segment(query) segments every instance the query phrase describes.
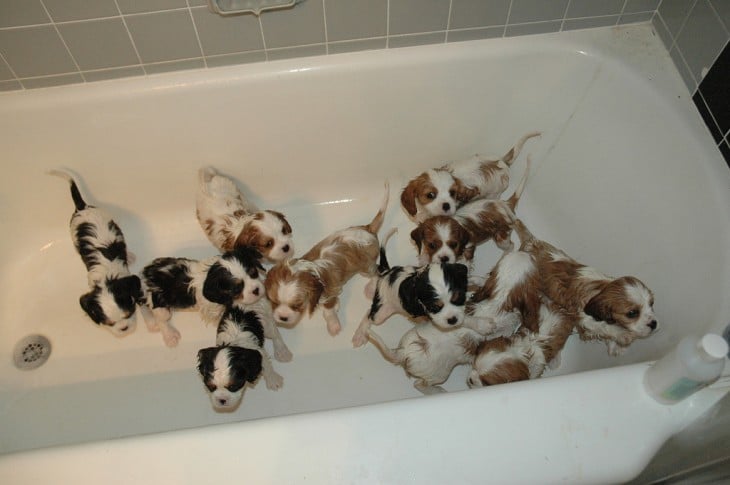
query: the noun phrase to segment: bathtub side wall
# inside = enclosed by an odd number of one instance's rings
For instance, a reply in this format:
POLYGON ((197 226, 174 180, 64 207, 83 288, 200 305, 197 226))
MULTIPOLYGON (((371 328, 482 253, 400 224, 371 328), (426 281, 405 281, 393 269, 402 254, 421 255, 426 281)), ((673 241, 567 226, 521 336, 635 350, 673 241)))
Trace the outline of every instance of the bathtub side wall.
POLYGON ((209 11, 205 0, 161 0, 153 2, 133 2, 129 0, 99 0, 95 2, 71 2, 59 0, 1 0, 0 5, 0 91, 37 88, 188 69, 198 69, 286 58, 530 34, 572 30, 650 21, 661 0, 615 0, 600 2, 581 0, 303 0, 292 8, 265 12, 260 17, 250 14, 223 17, 209 11))

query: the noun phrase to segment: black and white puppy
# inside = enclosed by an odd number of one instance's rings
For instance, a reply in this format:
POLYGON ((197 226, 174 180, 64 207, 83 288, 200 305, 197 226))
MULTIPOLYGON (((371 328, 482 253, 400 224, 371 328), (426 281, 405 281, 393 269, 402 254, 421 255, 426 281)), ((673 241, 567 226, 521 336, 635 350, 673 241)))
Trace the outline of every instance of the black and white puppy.
POLYGON ((234 305, 226 310, 217 328, 216 346, 202 349, 198 353, 198 371, 209 394, 213 408, 217 411, 234 411, 241 402, 246 384, 255 382, 262 375, 268 389, 277 391, 283 384, 283 377, 273 370, 270 358, 264 347, 264 337, 273 339, 275 358, 280 361, 290 361, 292 356, 282 339, 274 322, 270 303, 265 299, 261 299, 256 304, 243 306, 234 305))
POLYGON ((108 329, 116 336, 124 336, 133 332, 136 327, 134 316, 137 303, 141 302, 143 295, 139 277, 130 273, 128 266, 128 255, 125 240, 121 230, 106 211, 87 204, 82 197, 74 179, 70 174, 60 170, 53 170, 48 173, 62 177, 70 183, 71 194, 75 207, 70 223, 70 232, 73 243, 87 269, 89 292, 81 296, 79 300, 81 307, 93 322, 108 329))
POLYGON ((399 266, 389 267, 383 245, 380 250, 380 258, 379 275, 371 278, 365 289, 366 296, 372 299, 371 307, 361 321, 352 341, 355 347, 360 347, 368 341, 368 332, 371 325, 380 325, 392 315, 401 314, 414 321, 430 321, 435 325, 443 329, 449 329, 460 326, 464 320, 467 285, 467 268, 464 264, 444 263, 432 264, 420 267, 408 266, 399 266))
POLYGON ((264 295, 263 278, 265 273, 261 261, 261 253, 251 248, 242 248, 201 261, 184 258, 165 257, 156 259, 142 269, 146 306, 142 310, 148 329, 153 332, 160 331, 167 346, 172 347, 176 346, 180 338, 180 332, 170 324, 171 310, 197 309, 205 323, 218 324, 226 308, 236 304, 253 304, 264 295))

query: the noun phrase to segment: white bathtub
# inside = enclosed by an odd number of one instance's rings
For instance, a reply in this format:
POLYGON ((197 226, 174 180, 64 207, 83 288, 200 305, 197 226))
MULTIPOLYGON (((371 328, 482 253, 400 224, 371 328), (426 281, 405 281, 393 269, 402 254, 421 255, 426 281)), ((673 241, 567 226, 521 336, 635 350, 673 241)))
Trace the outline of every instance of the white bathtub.
MULTIPOLYGON (((730 173, 706 130, 666 52, 649 25, 308 58, 129 79, 0 95, 0 139, 4 171, 0 184, 0 213, 4 228, 0 256, 0 482, 65 481, 82 477, 91 481, 204 483, 245 470, 246 479, 261 482, 554 482, 613 483, 634 477, 667 438, 715 403, 730 384, 725 380, 674 407, 660 406, 643 393, 640 380, 645 367, 688 333, 723 330, 730 314, 730 173), (277 393, 260 384, 248 390, 235 413, 215 414, 194 367, 197 349, 213 344, 215 328, 202 326, 191 312, 173 317, 183 337, 177 349, 165 348, 159 335, 148 333, 140 317, 136 333, 120 340, 89 322, 76 302, 86 287, 85 271, 69 239, 67 224, 73 208, 65 181, 43 174, 49 168, 65 166, 80 174, 83 195, 112 212, 137 258, 133 271, 157 256, 203 257, 214 253, 193 217, 196 169, 208 163, 237 178, 259 205, 284 211, 293 225, 298 255, 333 229, 368 222, 378 207, 385 178, 392 186, 385 226, 402 228, 388 249, 391 264, 414 264, 416 251, 407 240, 411 227, 399 205, 399 188, 423 169, 480 152, 501 154, 524 133, 541 129, 543 137, 529 142, 513 170, 517 181, 527 152, 535 162, 518 213, 536 234, 610 275, 635 274, 654 290, 661 331, 617 358, 608 357, 605 345, 570 339, 559 368, 540 380, 464 392, 466 368, 455 369, 444 396, 420 397, 402 370, 386 363, 372 346, 354 350, 349 341, 368 304, 363 295, 364 279, 357 277, 346 286, 341 305, 342 334, 330 338, 320 313, 281 333, 295 355, 292 363, 274 363, 286 382, 277 393), (16 341, 35 332, 47 336, 54 347, 48 363, 32 372, 14 369, 11 356, 16 341)), ((393 345, 410 324, 393 318, 382 327, 382 335, 393 345)), ((492 246, 479 248, 478 270, 485 273, 499 255, 492 246)))

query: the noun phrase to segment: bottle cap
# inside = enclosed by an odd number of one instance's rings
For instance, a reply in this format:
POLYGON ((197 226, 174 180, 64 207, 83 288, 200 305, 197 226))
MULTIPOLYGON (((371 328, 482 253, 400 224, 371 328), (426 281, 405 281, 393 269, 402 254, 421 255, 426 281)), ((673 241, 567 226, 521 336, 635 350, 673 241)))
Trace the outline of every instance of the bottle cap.
POLYGON ((710 356, 715 359, 720 359, 725 357, 728 353, 728 343, 721 336, 714 334, 705 334, 700 341, 701 348, 710 356))

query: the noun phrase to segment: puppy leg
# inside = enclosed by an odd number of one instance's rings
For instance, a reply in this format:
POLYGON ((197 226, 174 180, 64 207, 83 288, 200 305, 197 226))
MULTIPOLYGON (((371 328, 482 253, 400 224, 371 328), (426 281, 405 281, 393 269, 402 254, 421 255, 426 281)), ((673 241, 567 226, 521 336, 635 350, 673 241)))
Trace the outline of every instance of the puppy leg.
POLYGON ((606 341, 608 354, 613 357, 617 357, 625 353, 628 348, 620 345, 616 342, 612 340, 606 341))
POLYGON ((369 330, 371 325, 380 325, 391 316, 395 313, 394 309, 387 305, 382 305, 373 315, 373 306, 362 319, 352 339, 352 343, 355 348, 360 347, 367 343, 369 330))
POLYGON ((339 306, 339 300, 336 298, 328 302, 324 303, 323 308, 323 315, 326 322, 328 331, 331 336, 336 336, 341 330, 341 325, 337 313, 339 306))
POLYGON ((465 315, 463 325, 463 327, 468 328, 477 332, 482 335, 488 336, 498 328, 496 321, 490 317, 478 317, 467 315, 465 315))
POLYGON ((282 362, 288 362, 292 360, 292 354, 286 345, 275 323, 269 319, 263 319, 264 323, 263 324, 264 336, 272 340, 274 351, 274 356, 277 361, 282 362))
POLYGON ((162 335, 165 345, 169 347, 176 347, 182 335, 179 332, 170 322, 172 314, 168 308, 152 308, 152 314, 162 335))
POLYGON ((140 304, 139 308, 149 332, 155 333, 160 331, 159 326, 152 312, 149 307, 145 304, 140 304))
POLYGON ((547 363, 547 367, 552 370, 555 370, 559 368, 561 364, 561 355, 557 354, 551 361, 547 363))
POLYGON ((446 393, 447 391, 440 386, 436 385, 431 385, 423 379, 417 379, 414 383, 414 387, 419 391, 425 395, 430 395, 435 394, 446 393))
POLYGON ((277 390, 282 387, 283 383, 283 378, 281 375, 274 371, 270 358, 267 352, 262 347, 261 351, 262 355, 262 375, 264 379, 267 389, 272 390, 277 390))
POLYGON ((374 278, 370 278, 364 290, 365 295, 368 300, 372 300, 374 297, 377 286, 377 283, 379 279, 376 277, 372 277, 374 278))

